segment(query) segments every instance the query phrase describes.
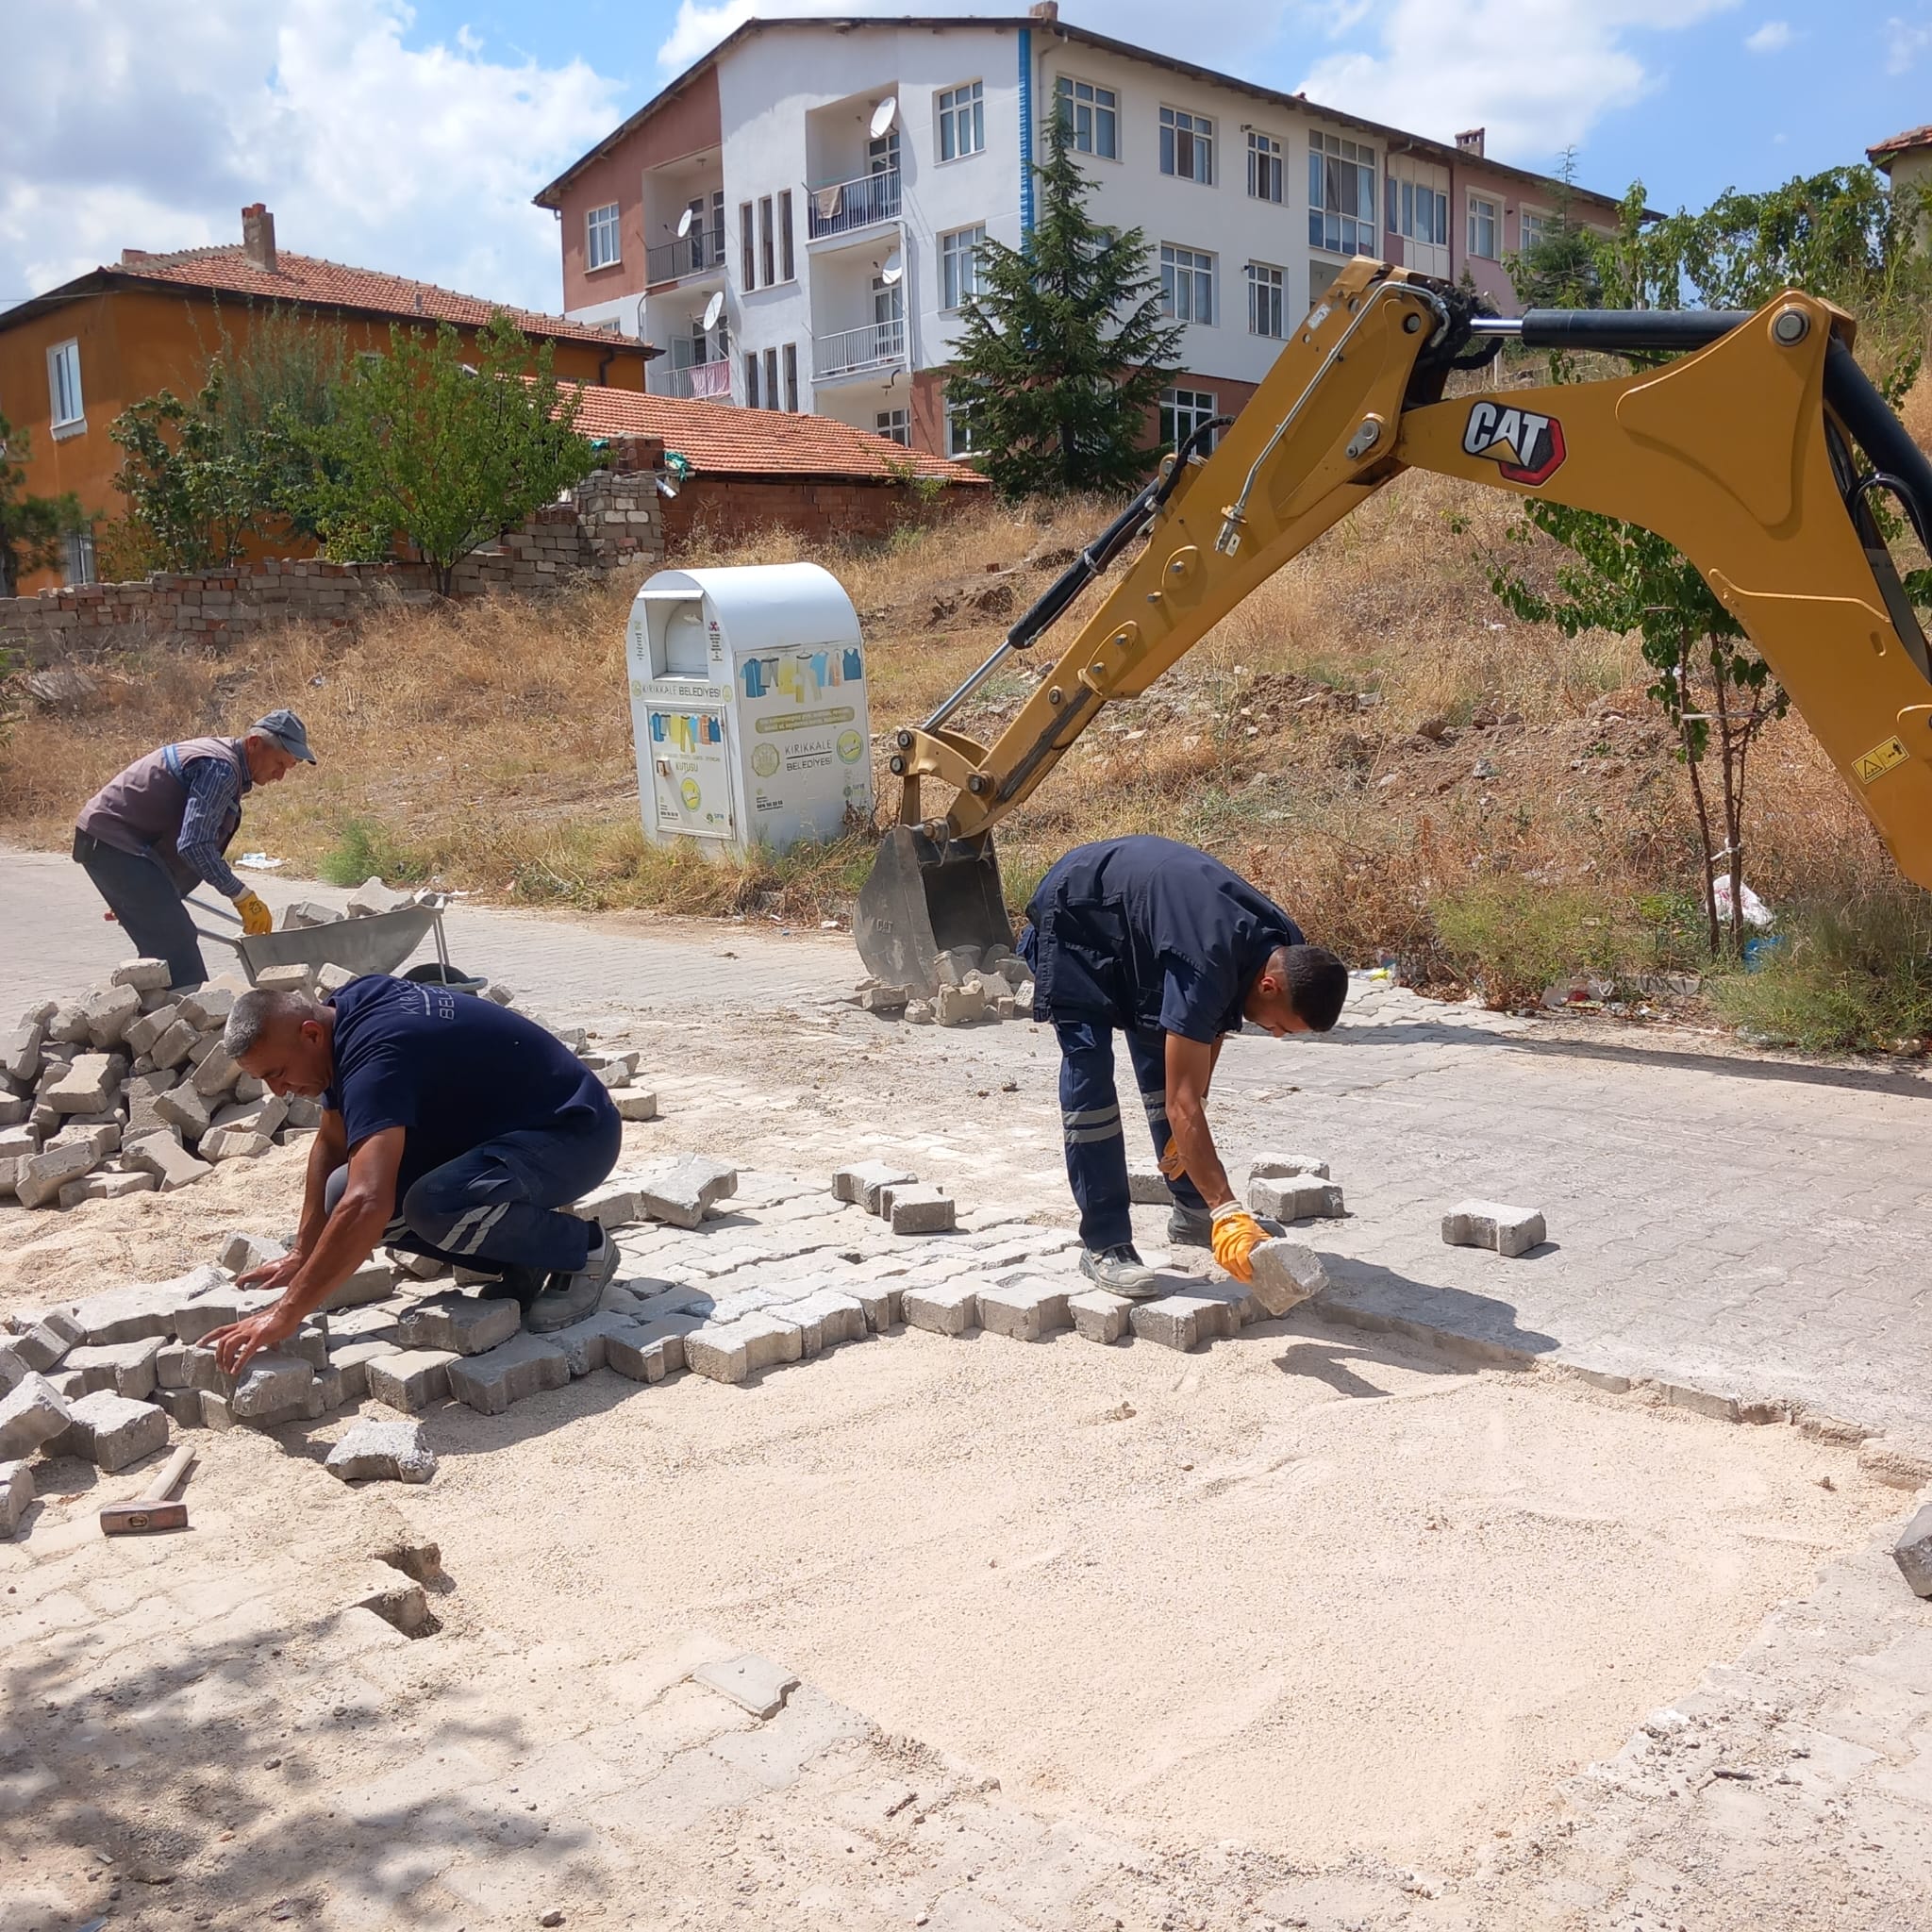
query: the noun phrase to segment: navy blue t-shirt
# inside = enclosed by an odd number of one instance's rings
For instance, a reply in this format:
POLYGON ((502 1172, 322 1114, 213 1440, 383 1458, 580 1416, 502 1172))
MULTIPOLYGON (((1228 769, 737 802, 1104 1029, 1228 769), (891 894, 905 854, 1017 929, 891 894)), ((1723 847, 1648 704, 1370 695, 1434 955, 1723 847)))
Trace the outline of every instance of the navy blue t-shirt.
POLYGON ((352 981, 334 995, 333 1079, 324 1105, 343 1115, 349 1148, 390 1127, 406 1129, 400 1187, 508 1132, 568 1124, 568 1116, 591 1117, 613 1108, 604 1086, 558 1039, 528 1019, 491 1002, 428 983, 371 974, 352 981))
POLYGON ((1243 997, 1276 947, 1305 942, 1295 923, 1254 886, 1199 849, 1156 837, 1133 837, 1075 847, 1050 869, 1026 910, 1033 928, 1024 943, 1036 974, 1036 1017, 1044 1020, 1091 1020, 1124 1028, 1158 1030, 1207 1043, 1241 1027, 1243 997))

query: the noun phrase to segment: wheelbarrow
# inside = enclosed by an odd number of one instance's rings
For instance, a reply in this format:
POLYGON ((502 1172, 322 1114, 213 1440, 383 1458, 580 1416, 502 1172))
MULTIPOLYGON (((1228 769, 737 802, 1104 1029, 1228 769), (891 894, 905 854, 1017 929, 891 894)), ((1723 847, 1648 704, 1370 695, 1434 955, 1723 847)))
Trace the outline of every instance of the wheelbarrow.
MULTIPOLYGON (((437 978, 440 983, 473 991, 485 983, 457 973, 450 963, 443 928, 441 905, 404 907, 389 913, 341 919, 316 925, 251 936, 195 928, 201 937, 233 948, 251 985, 266 969, 295 964, 314 970, 333 964, 357 976, 395 972, 427 936, 433 935, 438 967, 421 969, 414 976, 437 978)), ((189 898, 191 907, 239 925, 240 916, 197 897, 189 898)))

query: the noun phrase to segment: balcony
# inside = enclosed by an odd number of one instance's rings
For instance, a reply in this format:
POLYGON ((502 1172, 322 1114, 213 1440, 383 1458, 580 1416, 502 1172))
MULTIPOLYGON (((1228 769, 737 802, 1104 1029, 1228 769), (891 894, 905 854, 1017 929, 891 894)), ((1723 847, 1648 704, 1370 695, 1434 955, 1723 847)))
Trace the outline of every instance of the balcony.
POLYGON ((898 168, 891 168, 808 191, 808 241, 852 232, 899 217, 901 205, 901 176, 898 168))
POLYGON ((694 230, 689 236, 646 249, 646 287, 657 288, 723 268, 726 257, 723 229, 694 230))
POLYGON ((902 317, 814 338, 814 373, 820 380, 903 365, 906 360, 906 325, 902 317))
POLYGON ((703 400, 728 404, 732 401, 731 383, 731 364, 727 358, 708 361, 665 366, 658 363, 649 364, 649 391, 653 394, 675 399, 703 400))

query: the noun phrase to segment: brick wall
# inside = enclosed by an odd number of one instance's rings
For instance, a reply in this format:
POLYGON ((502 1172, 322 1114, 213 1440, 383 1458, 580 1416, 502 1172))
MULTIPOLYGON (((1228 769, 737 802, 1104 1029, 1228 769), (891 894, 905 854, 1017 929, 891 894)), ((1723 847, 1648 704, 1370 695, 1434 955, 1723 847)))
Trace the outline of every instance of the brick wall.
POLYGON ((663 503, 665 534, 674 548, 689 548, 695 533, 710 538, 736 536, 759 527, 780 526, 808 540, 881 539, 905 523, 934 520, 984 498, 986 491, 972 485, 951 485, 924 500, 905 485, 889 480, 708 475, 701 471, 688 480, 675 499, 663 503))
MULTIPOLYGON (((161 574, 133 582, 91 585, 0 601, 0 649, 23 653, 31 664, 100 656, 149 646, 186 643, 218 648, 241 636, 295 621, 352 630, 375 610, 431 600, 430 571, 419 562, 343 564, 303 558, 260 560, 206 575, 161 574)), ((641 448, 614 447, 612 469, 596 472, 577 487, 573 503, 548 506, 499 542, 473 555, 458 569, 457 596, 551 594, 576 579, 663 558, 666 534, 654 475, 661 443, 641 441, 641 448)))

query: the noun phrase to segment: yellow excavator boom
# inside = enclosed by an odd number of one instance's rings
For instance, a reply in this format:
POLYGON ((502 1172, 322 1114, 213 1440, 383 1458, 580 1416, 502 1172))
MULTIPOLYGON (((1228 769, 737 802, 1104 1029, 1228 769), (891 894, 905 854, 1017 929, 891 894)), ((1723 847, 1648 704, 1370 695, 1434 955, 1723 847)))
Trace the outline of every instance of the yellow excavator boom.
POLYGON ((1822 300, 1790 291, 1754 312, 1534 311, 1520 320, 1478 316, 1457 290, 1362 258, 1331 285, 1209 456, 1184 449, 924 724, 898 730, 889 764, 903 782, 900 813, 860 897, 855 936, 870 970, 891 984, 928 984, 939 951, 1010 939, 990 833, 1042 780, 1110 698, 1138 696, 1284 563, 1405 469, 1423 469, 1644 525, 1683 551, 1745 630, 1870 815, 1904 874, 1932 888, 1932 684, 1926 644, 1874 514, 1874 492, 1892 498, 1924 544, 1932 531, 1932 468, 1853 359, 1853 319, 1822 300), (1030 646, 1115 554, 1144 535, 1139 554, 1001 735, 985 746, 949 726, 951 716, 1006 659, 1030 646), (1452 372, 1486 362, 1508 335, 1534 346, 1671 354, 1670 361, 1618 379, 1443 397, 1452 372), (942 812, 926 810, 931 785, 951 789, 942 812))

